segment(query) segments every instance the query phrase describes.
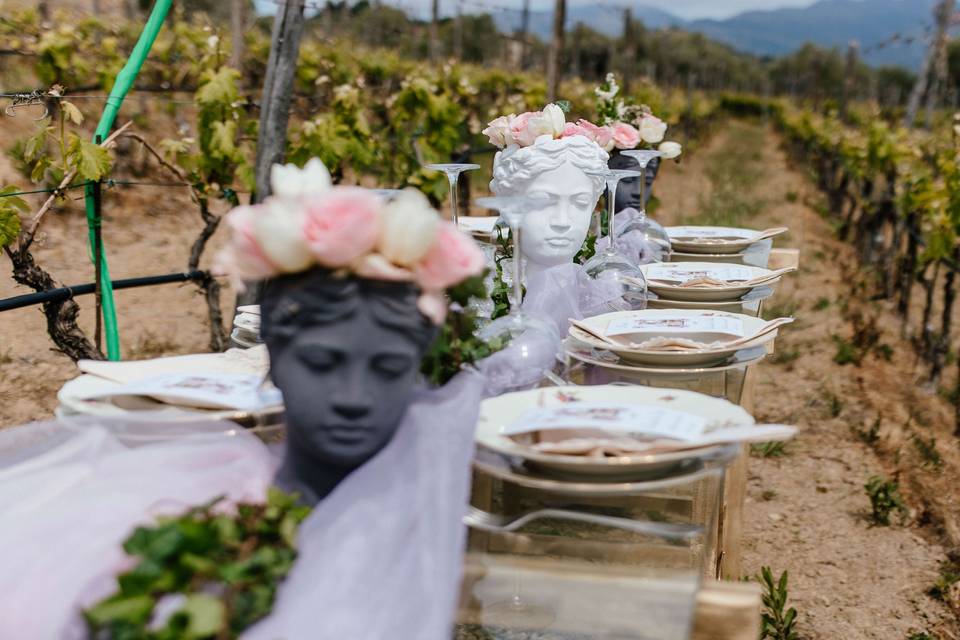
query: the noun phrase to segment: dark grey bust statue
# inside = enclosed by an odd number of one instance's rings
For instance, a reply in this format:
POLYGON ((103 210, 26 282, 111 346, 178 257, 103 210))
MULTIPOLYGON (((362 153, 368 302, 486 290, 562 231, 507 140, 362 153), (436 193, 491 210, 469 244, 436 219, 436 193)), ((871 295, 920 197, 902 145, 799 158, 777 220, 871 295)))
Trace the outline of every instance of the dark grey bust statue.
MULTIPOLYGON (((619 212, 628 208, 641 209, 640 202, 640 177, 622 179, 618 185, 616 195, 615 210, 619 212)), ((638 162, 633 158, 613 152, 607 165, 612 169, 622 169, 639 170, 638 162)), ((652 194, 652 187, 660 166, 661 158, 656 158, 648 164, 646 171, 646 199, 648 202, 652 194)))
POLYGON ((327 270, 315 269, 304 273, 281 277, 267 283, 261 296, 262 334, 270 355, 270 371, 273 382, 283 393, 286 411, 287 443, 283 462, 276 481, 283 489, 300 492, 304 502, 313 505, 330 493, 348 474, 378 453, 393 437, 416 388, 421 360, 438 331, 417 309, 418 290, 412 284, 334 277, 327 270))

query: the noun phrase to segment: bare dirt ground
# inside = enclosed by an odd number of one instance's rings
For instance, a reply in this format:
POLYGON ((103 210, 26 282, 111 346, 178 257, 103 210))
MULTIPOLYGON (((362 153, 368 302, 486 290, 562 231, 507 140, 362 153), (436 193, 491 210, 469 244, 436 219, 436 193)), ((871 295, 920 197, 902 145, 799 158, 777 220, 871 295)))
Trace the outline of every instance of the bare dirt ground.
MULTIPOLYGON (((795 315, 800 319, 777 340, 778 354, 760 367, 756 414, 761 421, 797 423, 802 432, 781 457, 751 457, 745 529, 745 575, 755 575, 763 565, 790 572, 790 600, 800 613, 799 632, 805 640, 921 640, 925 637, 960 640, 957 611, 928 595, 950 553, 960 542, 960 491, 954 482, 960 467, 949 402, 924 388, 910 346, 899 338, 898 324, 889 311, 851 298, 849 283, 858 280, 849 249, 833 238, 829 223, 814 209, 821 200, 808 178, 788 163, 773 132, 755 124, 733 123, 680 165, 665 166, 656 184, 663 204, 655 216, 665 223, 696 220, 761 227, 785 224, 793 230, 778 246, 800 247, 802 269, 783 285, 770 313, 795 315), (850 336, 849 314, 857 308, 875 317, 891 360, 870 353, 858 366, 836 364, 837 340, 850 336), (874 474, 898 478, 911 515, 890 527, 872 526, 864 482, 874 474), (915 444, 917 436, 935 438, 939 469, 915 444), (879 421, 876 438, 858 436, 879 421)), ((111 192, 105 199, 104 237, 114 278, 183 271, 190 245, 201 225, 186 193, 175 189, 141 187, 111 192)), ((38 308, 0 313, 0 427, 49 417, 56 406, 56 390, 77 372, 68 358, 53 352, 38 308)), ((204 351, 208 341, 205 306, 193 285, 169 285, 116 293, 124 358, 204 351)), ((92 281, 81 202, 66 202, 51 213, 36 247, 37 260, 65 284, 92 281)), ((0 118, 0 136, 7 140, 26 135, 33 124, 24 118, 0 118)), ((0 184, 27 184, 6 157, 0 156, 0 184)), ((92 297, 81 298, 83 328, 93 333, 92 297)), ((1 277, 0 299, 29 292, 1 277)), ((154 115, 152 126, 159 128, 164 116, 154 115)), ((225 292, 225 306, 232 304, 232 292, 225 292)))
MULTIPOLYGON (((105 193, 103 235, 113 279, 186 271, 190 245, 203 226, 185 188, 118 187, 105 193)), ((0 313, 0 427, 50 417, 57 404, 56 393, 65 381, 78 374, 71 360, 53 350, 39 306, 0 313)), ((205 303, 193 284, 174 284, 115 292, 123 358, 149 357, 197 352, 207 350, 208 334, 205 303)), ((70 285, 92 282, 95 273, 89 256, 81 190, 70 191, 69 200, 48 214, 34 245, 35 257, 60 283, 70 285)), ((29 135, 34 125, 29 115, 0 118, 0 138, 11 140, 29 135)), ((7 155, 0 155, 0 185, 13 184, 26 189, 34 188, 18 173, 7 155)), ((0 279, 0 299, 32 292, 9 278, 9 260, 2 256, 4 274, 0 279)), ((94 329, 93 295, 78 298, 81 308, 81 327, 92 337, 94 329)), ((156 171, 136 179, 143 181, 171 181, 169 176, 156 171)), ((169 118, 153 112, 153 131, 164 129, 169 118)), ((44 195, 27 196, 32 205, 39 209, 44 195)), ((139 157, 135 148, 117 166, 139 157)), ((223 297, 225 306, 232 305, 233 294, 227 291, 223 297)), ((207 264, 213 252, 211 247, 203 264, 207 264)))
POLYGON ((960 638, 959 611, 927 594, 939 578, 949 552, 957 549, 960 489, 955 482, 960 465, 951 404, 924 387, 911 347, 899 338, 899 323, 888 309, 850 297, 850 283, 859 280, 849 248, 834 238, 829 224, 814 208, 822 201, 809 179, 789 164, 774 133, 755 124, 734 123, 727 126, 685 164, 664 167, 656 190, 664 201, 656 217, 663 222, 706 220, 762 228, 786 225, 792 232, 777 244, 801 249, 801 270, 787 279, 765 315, 795 315, 799 320, 777 338, 777 354, 760 366, 756 395, 758 420, 799 425, 801 434, 780 457, 751 456, 745 522, 744 574, 755 575, 764 564, 776 573, 789 569, 791 603, 798 609, 800 637, 812 640, 911 640, 960 638), (857 310, 876 317, 890 360, 867 354, 859 365, 834 363, 839 341, 850 336, 851 328, 845 316, 857 310), (910 512, 904 525, 872 526, 865 483, 873 474, 898 478, 910 512), (935 438, 941 468, 937 469, 913 442, 913 437, 935 438), (867 434, 879 419, 879 431, 873 439, 867 434))

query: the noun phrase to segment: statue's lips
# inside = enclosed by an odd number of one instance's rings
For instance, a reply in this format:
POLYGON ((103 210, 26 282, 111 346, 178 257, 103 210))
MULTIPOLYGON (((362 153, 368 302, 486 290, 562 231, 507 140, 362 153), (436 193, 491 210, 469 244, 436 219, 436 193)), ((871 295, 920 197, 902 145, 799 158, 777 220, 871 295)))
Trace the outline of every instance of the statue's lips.
POLYGON ((373 431, 371 427, 367 425, 337 425, 335 426, 328 426, 324 428, 324 432, 333 439, 346 443, 357 442, 368 438, 373 431))
POLYGON ((572 242, 569 238, 557 237, 555 238, 549 238, 545 241, 548 246, 558 248, 562 248, 570 246, 572 242))

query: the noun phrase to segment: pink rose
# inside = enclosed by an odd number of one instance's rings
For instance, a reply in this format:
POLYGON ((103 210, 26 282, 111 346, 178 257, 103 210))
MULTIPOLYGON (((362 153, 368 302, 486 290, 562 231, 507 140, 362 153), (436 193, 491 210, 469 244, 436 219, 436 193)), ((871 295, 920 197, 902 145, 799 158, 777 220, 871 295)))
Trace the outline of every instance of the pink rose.
POLYGON ((510 122, 509 133, 514 142, 522 146, 530 146, 534 144, 537 137, 542 134, 531 125, 540 116, 539 112, 527 112, 519 115, 510 122))
POLYGON ((449 221, 445 221, 439 226, 435 243, 414 269, 418 284, 424 289, 438 291, 443 290, 481 272, 485 265, 485 259, 482 252, 471 238, 462 233, 449 221))
POLYGON ((575 136, 584 136, 593 141, 594 136, 588 131, 575 123, 569 122, 565 124, 561 137, 564 138, 575 136))
POLYGON ((325 192, 311 195, 304 200, 305 214, 303 231, 307 244, 320 265, 332 268, 344 267, 371 251, 377 243, 380 233, 379 201, 376 195, 364 189, 348 187, 338 187, 325 192))
POLYGON ((615 147, 619 149, 627 150, 636 148, 641 142, 640 132, 634 127, 629 124, 622 122, 617 122, 612 127, 613 138, 615 147))
POLYGON ((234 281, 254 281, 266 279, 279 273, 279 269, 269 259, 257 240, 254 225, 254 217, 265 214, 264 206, 241 206, 232 210, 226 217, 226 224, 230 234, 229 244, 218 255, 215 261, 215 268, 219 274, 229 275, 234 281))
POLYGON ((610 151, 613 147, 614 142, 613 131, 608 127, 601 127, 582 119, 577 122, 577 126, 586 131, 588 136, 598 144, 602 148, 606 151, 610 151))

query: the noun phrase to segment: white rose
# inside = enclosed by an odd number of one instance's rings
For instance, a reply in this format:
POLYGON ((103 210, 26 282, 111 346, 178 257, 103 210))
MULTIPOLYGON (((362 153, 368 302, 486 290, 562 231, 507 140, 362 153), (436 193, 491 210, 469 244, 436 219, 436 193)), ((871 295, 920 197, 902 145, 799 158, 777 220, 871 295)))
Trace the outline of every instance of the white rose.
POLYGON ((656 144, 661 142, 665 135, 667 128, 667 124, 658 118, 649 114, 647 114, 642 117, 639 128, 642 139, 649 144, 656 144))
POLYGON ((679 157, 682 152, 682 147, 678 142, 667 141, 659 145, 658 149, 663 155, 661 156, 665 159, 673 159, 679 157))
POLYGON ((544 118, 548 121, 550 127, 550 131, 544 133, 551 133, 555 139, 560 137, 564 130, 566 122, 566 116, 562 109, 555 104, 549 104, 544 108, 543 113, 544 118))
POLYGON ((433 244, 436 237, 440 220, 439 216, 422 193, 414 189, 406 189, 384 208, 381 217, 381 234, 378 248, 380 253, 394 264, 405 266, 413 266, 426 254, 433 244))
POLYGON ((534 140, 542 136, 549 136, 552 140, 554 137, 554 131, 552 118, 544 112, 536 112, 527 120, 527 135, 534 140))
POLYGON ((252 219, 252 229, 258 244, 269 261, 285 273, 294 273, 305 270, 315 263, 315 259, 306 242, 302 232, 303 220, 303 211, 298 201, 281 197, 271 197, 266 200, 263 207, 252 219))
POLYGON ((508 116, 501 116, 491 121, 481 133, 487 136, 491 144, 501 149, 514 143, 514 140, 510 130, 510 126, 512 121, 516 116, 512 114, 508 116))
POLYGON ((331 188, 332 180, 329 172, 321 160, 313 158, 301 169, 292 164, 283 165, 275 164, 271 170, 271 186, 274 194, 286 198, 293 198, 309 194, 322 192, 331 188))

